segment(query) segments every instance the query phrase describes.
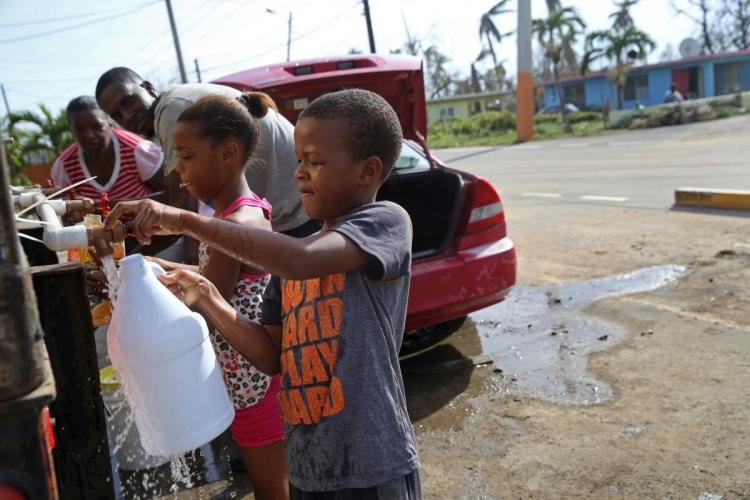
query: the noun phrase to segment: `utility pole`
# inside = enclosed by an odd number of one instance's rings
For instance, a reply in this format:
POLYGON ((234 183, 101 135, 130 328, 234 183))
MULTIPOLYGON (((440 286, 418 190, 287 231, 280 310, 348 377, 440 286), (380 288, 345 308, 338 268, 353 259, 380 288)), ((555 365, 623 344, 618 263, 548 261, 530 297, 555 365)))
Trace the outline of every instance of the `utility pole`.
POLYGON ((195 58, 194 61, 195 69, 197 80, 200 83, 202 83, 201 73, 200 70, 199 63, 197 58, 195 58))
POLYGON ((175 21, 171 4, 171 0, 165 0, 169 18, 174 43, 179 67, 182 84, 188 82, 184 65, 176 27, 175 21))
POLYGON ((517 81, 516 108, 517 122, 516 126, 517 136, 517 141, 528 141, 534 136, 533 109, 533 85, 531 39, 531 0, 518 0, 518 8, 517 45, 518 49, 517 66, 517 81))
POLYGON ((10 114, 11 113, 7 97, 6 92, 4 85, 0 84, 0 90, 2 93, 2 95, 6 111, 6 116, 10 114))
POLYGON ((286 62, 290 61, 290 49, 291 45, 292 27, 292 13, 290 9, 288 16, 288 27, 287 48, 287 53, 286 62))
POLYGON ((363 0, 364 8, 364 13, 366 21, 370 48, 370 52, 374 54, 376 52, 373 32, 368 0, 363 0))

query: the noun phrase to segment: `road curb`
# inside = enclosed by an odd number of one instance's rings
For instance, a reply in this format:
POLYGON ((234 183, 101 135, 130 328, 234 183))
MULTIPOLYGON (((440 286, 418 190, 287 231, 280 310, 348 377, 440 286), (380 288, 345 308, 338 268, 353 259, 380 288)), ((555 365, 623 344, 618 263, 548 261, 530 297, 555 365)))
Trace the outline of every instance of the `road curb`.
POLYGON ((706 189, 708 188, 692 188, 687 187, 675 189, 675 206, 684 206, 712 208, 731 210, 746 210, 750 211, 750 190, 706 189))

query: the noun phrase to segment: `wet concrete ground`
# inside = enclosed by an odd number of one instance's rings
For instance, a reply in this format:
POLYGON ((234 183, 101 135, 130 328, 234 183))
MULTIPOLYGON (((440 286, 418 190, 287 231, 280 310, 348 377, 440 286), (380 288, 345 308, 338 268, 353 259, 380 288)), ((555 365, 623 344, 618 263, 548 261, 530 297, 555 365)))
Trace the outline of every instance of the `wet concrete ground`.
POLYGON ((740 245, 750 243, 744 218, 697 214, 572 205, 505 202, 519 254, 519 285, 504 303, 472 315, 463 328, 435 350, 403 363, 411 414, 420 441, 425 498, 698 498, 701 494, 750 499, 750 460, 747 422, 750 417, 746 387, 750 386, 750 293, 743 284, 750 282, 750 253, 740 245))

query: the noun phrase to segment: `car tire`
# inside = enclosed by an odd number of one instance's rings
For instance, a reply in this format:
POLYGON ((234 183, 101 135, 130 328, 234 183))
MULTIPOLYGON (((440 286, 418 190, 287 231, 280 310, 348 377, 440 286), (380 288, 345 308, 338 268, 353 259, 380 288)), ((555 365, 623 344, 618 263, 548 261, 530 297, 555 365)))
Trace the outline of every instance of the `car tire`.
POLYGON ((463 316, 458 318, 420 329, 411 331, 405 333, 400 352, 399 353, 399 359, 404 360, 413 357, 430 350, 440 344, 459 329, 463 325, 468 316, 463 316))

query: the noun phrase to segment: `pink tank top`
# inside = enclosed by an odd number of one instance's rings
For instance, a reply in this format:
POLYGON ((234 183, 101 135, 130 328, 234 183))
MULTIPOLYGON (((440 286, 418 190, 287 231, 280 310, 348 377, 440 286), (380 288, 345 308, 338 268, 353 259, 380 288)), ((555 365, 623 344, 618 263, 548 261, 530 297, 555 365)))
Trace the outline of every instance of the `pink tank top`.
MULTIPOLYGON (((238 352, 216 331, 212 331, 210 335, 226 386, 236 408, 241 409, 253 406, 264 398, 271 382, 271 377, 260 371, 238 352)), ((243 319, 254 322, 260 322, 262 298, 263 292, 270 278, 268 273, 240 273, 239 278, 229 302, 243 319)), ((252 195, 239 197, 223 211, 214 215, 218 218, 225 218, 238 210, 242 205, 261 208, 270 226, 271 206, 267 200, 259 197, 253 193, 252 195)), ((199 269, 202 273, 208 262, 208 245, 201 243, 199 250, 199 269)))

